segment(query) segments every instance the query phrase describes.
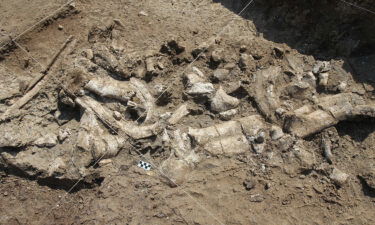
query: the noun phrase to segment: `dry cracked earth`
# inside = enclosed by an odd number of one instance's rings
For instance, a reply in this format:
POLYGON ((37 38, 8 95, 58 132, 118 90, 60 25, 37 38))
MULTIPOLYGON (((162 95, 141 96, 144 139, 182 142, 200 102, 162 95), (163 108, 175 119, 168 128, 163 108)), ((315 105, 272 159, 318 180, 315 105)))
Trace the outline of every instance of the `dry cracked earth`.
POLYGON ((375 224, 375 88, 375 16, 367 10, 375 10, 372 1, 351 1, 356 7, 342 1, 286 0, 282 1, 190 0, 110 0, 106 1, 86 0, 65 1, 61 0, 0 0, 0 192, 0 225, 41 224, 255 224, 375 224))

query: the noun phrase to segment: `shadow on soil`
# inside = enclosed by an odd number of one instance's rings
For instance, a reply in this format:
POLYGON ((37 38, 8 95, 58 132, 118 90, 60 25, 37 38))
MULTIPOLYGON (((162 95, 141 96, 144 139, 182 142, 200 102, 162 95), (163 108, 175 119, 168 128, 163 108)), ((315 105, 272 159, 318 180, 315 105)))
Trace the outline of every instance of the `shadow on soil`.
MULTIPOLYGON (((344 69, 353 74, 354 78, 357 82, 372 84, 375 88, 375 15, 365 11, 350 6, 340 1, 332 0, 255 0, 240 16, 253 22, 258 32, 262 34, 264 38, 270 41, 278 43, 284 43, 294 49, 298 50, 301 54, 312 55, 315 59, 328 61, 332 59, 340 59, 344 61, 344 69)), ((237 14, 245 7, 250 0, 213 0, 214 2, 220 3, 227 8, 237 14)), ((375 11, 375 7, 371 1, 362 1, 360 6, 375 11)))

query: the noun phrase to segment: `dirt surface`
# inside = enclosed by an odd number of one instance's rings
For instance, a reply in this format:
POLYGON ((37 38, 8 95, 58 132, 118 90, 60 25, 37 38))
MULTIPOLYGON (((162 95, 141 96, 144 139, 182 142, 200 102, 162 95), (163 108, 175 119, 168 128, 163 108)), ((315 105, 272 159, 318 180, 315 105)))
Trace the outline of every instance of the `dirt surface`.
MULTIPOLYGON (((375 127, 374 66, 375 60, 374 15, 339 1, 254 1, 241 15, 237 15, 248 1, 111 0, 107 1, 77 0, 61 8, 65 1, 2 1, 0 5, 1 43, 0 57, 0 224, 254 224, 375 224, 375 127), (17 36, 57 9, 58 11, 23 35, 17 36)), ((371 1, 352 1, 373 11, 371 1)))

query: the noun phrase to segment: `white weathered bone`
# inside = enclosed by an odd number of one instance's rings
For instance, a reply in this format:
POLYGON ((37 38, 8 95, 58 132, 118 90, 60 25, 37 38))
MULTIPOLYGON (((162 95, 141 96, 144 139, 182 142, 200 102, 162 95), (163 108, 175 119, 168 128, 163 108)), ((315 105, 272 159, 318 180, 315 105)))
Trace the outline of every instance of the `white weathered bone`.
POLYGON ((113 114, 106 108, 104 107, 98 102, 88 96, 84 96, 75 100, 77 104, 86 110, 93 111, 96 116, 107 126, 109 127, 120 135, 127 135, 134 139, 142 139, 150 137, 156 135, 162 131, 161 126, 159 122, 149 125, 140 126, 135 124, 136 123, 130 122, 118 121, 113 118, 113 114))
POLYGON ((294 113, 287 116, 284 126, 286 130, 300 137, 305 137, 318 132, 324 129, 337 124, 338 122, 360 116, 367 117, 375 117, 375 105, 366 105, 362 97, 358 95, 350 93, 344 93, 325 97, 319 99, 318 109, 316 109, 312 106, 304 106, 294 111, 294 113))
POLYGON ((235 120, 226 122, 205 128, 197 129, 193 128, 189 128, 188 135, 199 145, 212 154, 218 154, 231 155, 241 153, 247 151, 250 147, 246 137, 254 136, 260 132, 265 126, 260 116, 258 115, 254 115, 235 120))
POLYGON ((146 117, 144 121, 144 123, 148 123, 149 122, 153 119, 154 115, 155 100, 151 93, 149 92, 149 88, 141 81, 137 79, 133 78, 131 78, 130 81, 130 83, 136 91, 136 95, 140 100, 145 107, 147 112, 146 117))
POLYGON ((90 80, 84 88, 88 90, 103 97, 112 98, 125 102, 129 101, 135 94, 135 91, 131 85, 127 82, 114 80, 114 79, 109 77, 105 78, 101 78, 97 77, 90 80))
POLYGON ((182 118, 186 116, 190 113, 187 107, 187 104, 184 104, 180 106, 172 115, 169 119, 168 122, 173 125, 178 123, 182 118))
POLYGON ((80 130, 78 134, 77 141, 77 147, 88 152, 91 152, 93 159, 94 160, 107 158, 111 158, 117 155, 124 143, 125 137, 118 135, 112 135, 103 129, 98 122, 97 118, 93 112, 89 110, 86 110, 81 118, 80 130))

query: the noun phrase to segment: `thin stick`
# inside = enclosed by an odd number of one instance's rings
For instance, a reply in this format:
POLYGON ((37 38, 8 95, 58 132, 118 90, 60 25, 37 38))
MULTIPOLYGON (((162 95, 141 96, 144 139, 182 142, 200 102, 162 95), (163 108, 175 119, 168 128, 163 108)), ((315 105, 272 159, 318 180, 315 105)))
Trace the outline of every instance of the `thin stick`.
POLYGON ((57 59, 65 49, 69 43, 73 40, 73 36, 69 36, 67 40, 65 41, 61 47, 58 52, 55 53, 55 54, 47 65, 45 69, 42 70, 40 74, 31 81, 26 91, 28 92, 29 91, 41 80, 42 80, 52 67, 55 63, 57 60, 57 59))
MULTIPOLYGON (((33 85, 28 89, 27 93, 5 111, 5 113, 0 116, 0 122, 2 122, 9 119, 14 112, 15 110, 19 110, 20 109, 39 93, 39 92, 48 80, 44 79, 48 73, 48 72, 53 65, 57 60, 58 56, 64 51, 69 43, 72 42, 72 37, 69 37, 67 42, 64 43, 63 48, 61 48, 57 54, 56 54, 48 65, 49 69, 43 71, 46 71, 46 74, 41 73, 37 78, 39 78, 38 80, 34 79, 32 82, 33 85)), ((74 40, 72 45, 73 45, 77 42, 74 42, 74 40)))

